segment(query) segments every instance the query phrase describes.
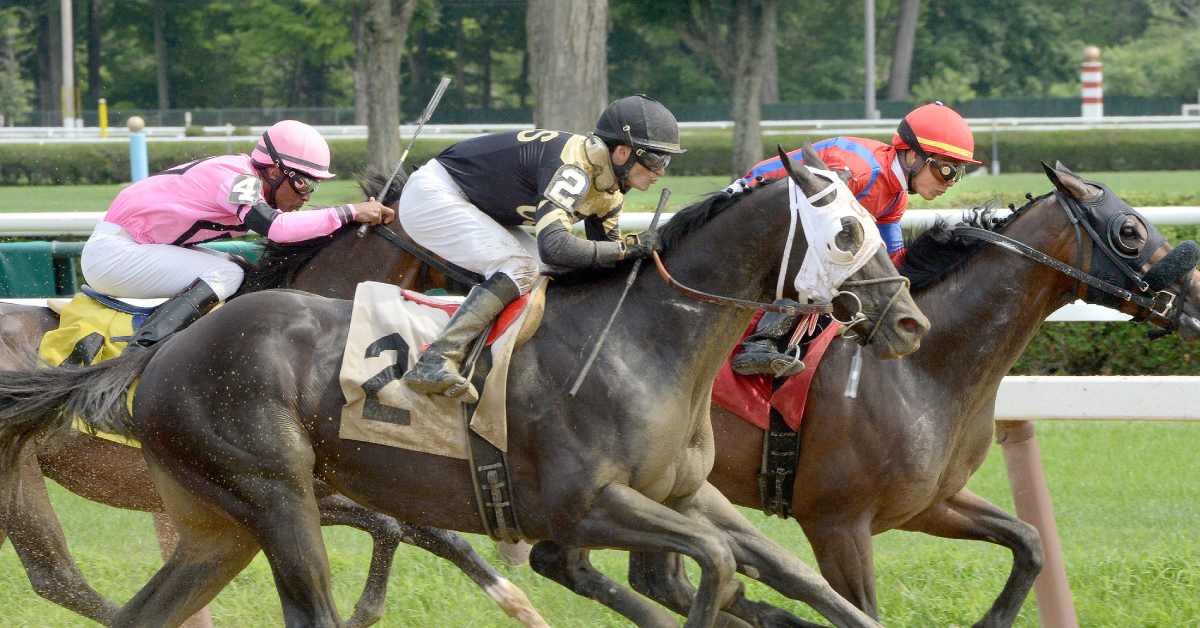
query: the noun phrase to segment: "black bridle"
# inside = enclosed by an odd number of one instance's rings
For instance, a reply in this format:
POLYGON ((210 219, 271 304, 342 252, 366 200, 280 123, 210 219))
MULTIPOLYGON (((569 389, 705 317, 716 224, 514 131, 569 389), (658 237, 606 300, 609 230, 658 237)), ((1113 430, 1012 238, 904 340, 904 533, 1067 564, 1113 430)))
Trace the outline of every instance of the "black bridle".
MULTIPOLYGON (((1179 312, 1177 293, 1151 286, 1145 277, 1157 274, 1155 270, 1168 262, 1166 257, 1145 273, 1139 272, 1154 252, 1165 243, 1165 238, 1137 212, 1124 203, 1103 184, 1085 181, 1103 191, 1095 201, 1081 202, 1060 190, 1052 193, 1074 227, 1076 244, 1076 265, 1072 266, 1012 238, 979 227, 957 226, 952 230, 955 234, 982 240, 1051 268, 1087 286, 1085 297, 1090 302, 1113 306, 1126 302, 1134 303, 1173 328, 1179 312), (1127 254, 1117 251, 1112 241, 1112 233, 1129 216, 1135 217, 1146 229, 1147 241, 1135 254, 1127 254), (1084 250, 1082 231, 1086 231, 1093 244, 1092 273, 1082 270, 1084 250), (1095 227, 1095 222, 1101 222, 1109 237, 1101 237, 1095 227), (1118 282, 1134 286, 1133 290, 1122 287, 1118 282)), ((1191 269, 1182 266, 1180 271, 1154 282, 1163 286, 1173 284, 1191 269)), ((1015 212, 1018 214, 1050 194, 1031 200, 1015 212)), ((1140 321, 1146 317, 1134 317, 1140 321)))

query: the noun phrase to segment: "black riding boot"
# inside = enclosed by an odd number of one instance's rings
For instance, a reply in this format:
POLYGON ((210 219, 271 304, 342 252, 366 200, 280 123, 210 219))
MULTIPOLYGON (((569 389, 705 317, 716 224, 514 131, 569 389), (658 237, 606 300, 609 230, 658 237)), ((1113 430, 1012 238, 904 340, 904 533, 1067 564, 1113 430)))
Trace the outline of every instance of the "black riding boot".
POLYGON ((477 393, 472 385, 459 371, 472 341, 479 336, 507 305, 520 296, 519 289, 513 280, 501 273, 496 273, 477 286, 473 287, 438 338, 431 343, 420 356, 416 364, 404 375, 403 380, 415 391, 426 394, 441 394, 451 398, 464 397, 468 401, 477 399, 477 393))
MULTIPOLYGON (((804 363, 794 356, 783 353, 784 345, 799 319, 803 315, 767 312, 760 319, 754 331, 742 343, 742 351, 733 358, 731 366, 735 373, 746 375, 766 374, 775 377, 786 377, 801 372, 805 367, 804 363)), ((775 302, 800 305, 794 301, 784 299, 775 302)))
POLYGON ((197 279, 185 290, 162 304, 147 318, 131 338, 126 349, 126 354, 149 347, 192 323, 213 308, 220 300, 207 283, 201 279, 197 279))

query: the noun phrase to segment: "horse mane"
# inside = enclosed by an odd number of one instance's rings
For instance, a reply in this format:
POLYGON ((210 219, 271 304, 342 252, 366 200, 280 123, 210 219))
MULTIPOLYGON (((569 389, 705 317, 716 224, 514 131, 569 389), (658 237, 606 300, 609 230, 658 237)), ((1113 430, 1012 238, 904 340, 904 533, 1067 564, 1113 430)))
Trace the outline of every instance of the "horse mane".
MULTIPOLYGON (((248 267, 242 285, 238 291, 238 295, 267 289, 287 287, 296 271, 309 261, 323 248, 331 243, 344 232, 361 225, 353 222, 341 227, 332 234, 298 242, 282 243, 267 241, 258 263, 248 267)), ((378 199, 389 175, 375 169, 371 169, 355 178, 365 198, 374 197, 378 199)), ((380 201, 384 205, 396 204, 408 176, 401 170, 396 176, 391 185, 380 201)))
MULTIPOLYGON (((734 195, 718 190, 676 212, 671 219, 658 228, 660 249, 665 252, 678 245, 689 234, 697 230, 743 198, 749 191, 734 195)), ((570 285, 580 283, 589 283, 617 272, 625 272, 633 261, 625 260, 610 268, 593 268, 565 270, 554 274, 555 283, 559 285, 570 285)))
POLYGON ((1018 215, 1043 197, 1031 200, 1020 208, 1009 207, 1013 211, 1007 218, 996 217, 996 207, 991 203, 965 211, 960 225, 951 225, 944 217, 939 217, 933 226, 912 240, 906 237, 906 252, 903 263, 899 270, 900 274, 910 279, 912 290, 918 290, 937 284, 957 270, 961 270, 973 255, 984 248, 985 243, 979 239, 958 235, 954 231, 954 227, 961 225, 976 227, 999 233, 1018 215))

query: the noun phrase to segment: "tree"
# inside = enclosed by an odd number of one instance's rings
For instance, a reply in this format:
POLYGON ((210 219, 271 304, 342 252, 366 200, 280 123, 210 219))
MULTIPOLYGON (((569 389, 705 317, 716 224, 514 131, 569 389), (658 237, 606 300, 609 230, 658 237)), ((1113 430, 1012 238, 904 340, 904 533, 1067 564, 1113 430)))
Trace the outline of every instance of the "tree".
POLYGON ((416 6, 416 0, 364 0, 363 15, 363 33, 365 41, 368 113, 368 145, 369 165, 374 169, 390 173, 399 159, 401 151, 399 128, 400 119, 399 80, 400 63, 409 24, 416 6))
POLYGON ((102 37, 101 22, 103 10, 103 0, 87 0, 87 82, 86 101, 83 105, 84 110, 97 105, 97 101, 102 95, 102 87, 101 70, 102 64, 101 53, 102 37))
POLYGON ((711 57, 726 83, 731 86, 731 113, 734 123, 732 171, 735 176, 746 171, 763 156, 761 132, 761 95, 764 72, 762 61, 776 44, 778 1, 772 0, 691 0, 689 19, 678 27, 681 40, 694 55, 711 57))
POLYGON ((597 117, 608 101, 607 60, 608 0, 529 0, 526 15, 526 31, 529 54, 529 75, 534 98, 534 126, 574 132, 586 132, 593 128, 597 117))
POLYGON ((170 108, 170 88, 168 74, 169 63, 168 48, 166 40, 166 8, 163 0, 153 0, 152 16, 155 56, 157 67, 156 77, 158 109, 164 111, 170 108))
POLYGON ((32 89, 30 81, 23 76, 20 58, 28 53, 29 47, 24 34, 28 32, 27 16, 17 8, 0 9, 0 125, 12 125, 17 118, 29 112, 32 89))
POLYGON ((890 72, 888 82, 887 100, 906 100, 909 96, 910 79, 915 38, 920 9, 920 0, 901 0, 899 14, 896 24, 896 31, 890 72))

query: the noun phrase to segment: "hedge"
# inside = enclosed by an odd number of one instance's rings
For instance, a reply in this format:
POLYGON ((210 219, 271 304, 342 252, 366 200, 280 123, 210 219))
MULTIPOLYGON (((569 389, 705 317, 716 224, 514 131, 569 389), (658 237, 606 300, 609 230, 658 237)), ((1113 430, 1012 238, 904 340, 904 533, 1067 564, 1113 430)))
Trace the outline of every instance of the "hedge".
MULTIPOLYGON (((1172 130, 1155 129, 1045 132, 1008 132, 995 135, 1004 172, 1038 172, 1040 160, 1060 160, 1077 170, 1094 172, 1132 170, 1200 170, 1200 129, 1172 130)), ((122 143, 76 144, 0 144, 0 185, 41 184, 102 184, 128 181, 128 146, 122 143)), ((702 132, 685 134, 684 143, 689 152, 672 161, 671 175, 730 175, 731 141, 728 133, 702 132)), ((150 171, 161 170, 202 156, 249 151, 253 145, 245 140, 230 142, 215 140, 208 142, 150 142, 150 171)), ((331 139, 334 171, 361 172, 366 166, 366 139, 331 139)), ((421 164, 451 143, 448 139, 418 140, 408 163, 421 164)), ((791 148, 828 135, 765 135, 764 152, 773 155, 775 143, 791 148)), ((978 133, 976 155, 986 161, 992 160, 992 134, 985 131, 978 133)), ((889 137, 875 136, 886 141, 889 137)))

